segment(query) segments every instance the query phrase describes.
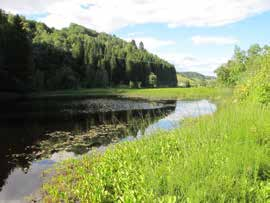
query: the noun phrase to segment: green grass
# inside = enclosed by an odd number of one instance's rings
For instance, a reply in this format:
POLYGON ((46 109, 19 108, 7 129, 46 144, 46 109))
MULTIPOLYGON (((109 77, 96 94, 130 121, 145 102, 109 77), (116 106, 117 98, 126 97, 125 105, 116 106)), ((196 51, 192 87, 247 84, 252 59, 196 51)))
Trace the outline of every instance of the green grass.
POLYGON ((117 96, 130 97, 150 99, 181 99, 216 98, 226 95, 231 95, 231 89, 225 88, 211 88, 201 87, 199 88, 165 88, 143 89, 129 89, 119 88, 97 89, 87 89, 71 90, 55 91, 38 93, 30 95, 31 98, 49 98, 53 97, 58 98, 81 97, 94 96, 117 96))
POLYGON ((122 143, 112 146, 103 154, 97 154, 91 157, 85 156, 79 160, 70 160, 60 164, 55 170, 55 174, 51 180, 43 186, 44 198, 45 202, 124 202, 270 202, 270 108, 252 104, 227 104, 223 105, 213 116, 206 116, 196 119, 190 119, 185 121, 181 129, 177 129, 169 132, 160 132, 155 135, 137 141, 122 143))

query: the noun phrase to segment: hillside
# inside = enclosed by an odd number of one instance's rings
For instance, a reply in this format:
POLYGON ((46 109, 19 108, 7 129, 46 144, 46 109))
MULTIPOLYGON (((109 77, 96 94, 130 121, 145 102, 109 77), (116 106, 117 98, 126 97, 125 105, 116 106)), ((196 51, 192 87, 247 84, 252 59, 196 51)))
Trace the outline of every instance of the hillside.
POLYGON ((104 33, 99 33, 95 31, 76 24, 72 24, 67 28, 60 30, 50 28, 44 24, 39 22, 26 20, 23 16, 6 14, 1 9, 0 14, 0 78, 2 78, 0 86, 0 90, 5 91, 51 90, 62 89, 82 88, 105 87, 123 85, 129 85, 133 87, 177 86, 177 82, 175 67, 157 56, 149 53, 144 47, 142 42, 138 48, 134 40, 130 43, 111 35, 104 33))
POLYGON ((205 86, 214 81, 215 79, 215 77, 211 76, 206 76, 202 74, 195 72, 177 72, 178 87, 179 86, 205 86))
POLYGON ((195 80, 211 80, 216 78, 212 76, 208 76, 195 72, 181 72, 182 75, 188 78, 195 80))

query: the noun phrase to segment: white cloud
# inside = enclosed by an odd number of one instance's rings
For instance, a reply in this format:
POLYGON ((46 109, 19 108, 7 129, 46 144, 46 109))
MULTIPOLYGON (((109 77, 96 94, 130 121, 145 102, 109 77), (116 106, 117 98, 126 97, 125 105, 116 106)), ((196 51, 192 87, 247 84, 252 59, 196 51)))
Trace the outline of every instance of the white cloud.
POLYGON ((132 37, 140 35, 143 35, 145 33, 141 32, 131 32, 133 33, 128 33, 127 35, 128 37, 132 37))
POLYGON ((214 72, 219 66, 227 61, 231 57, 218 57, 212 58, 200 57, 196 57, 191 54, 171 53, 159 53, 160 56, 165 59, 174 64, 178 72, 187 71, 192 71, 201 73, 205 75, 215 75, 214 72))
POLYGON ((129 38, 124 38, 124 40, 129 41, 133 40, 134 39, 136 41, 137 45, 141 42, 145 43, 144 44, 145 49, 146 49, 151 52, 157 52, 160 47, 168 46, 176 44, 177 43, 171 40, 162 40, 151 37, 136 37, 132 38, 128 37, 129 38))
POLYGON ((199 36, 194 36, 190 39, 192 40, 193 44, 198 45, 207 44, 222 45, 226 45, 237 44, 239 41, 236 39, 232 37, 228 37, 212 36, 201 36, 197 35, 199 36))
MULTIPOLYGON (((166 24, 171 28, 182 26, 220 26, 236 22, 257 14, 270 10, 270 0, 165 0, 72 0, 1 0, 0 8, 11 12, 30 16, 42 13, 49 13, 46 17, 38 19, 57 28, 67 27, 71 22, 77 23, 98 31, 111 32, 129 25, 152 23, 162 23, 166 24), (89 5, 82 8, 81 5, 89 5)), ((157 54, 176 65, 177 71, 195 71, 209 75, 213 75, 213 71, 221 64, 227 61, 230 57, 212 58, 195 57, 191 54, 167 53, 158 53, 160 47, 174 45, 176 42, 169 40, 162 40, 151 37, 145 37, 137 33, 132 33, 126 37, 126 41, 134 38, 137 42, 143 41, 146 49, 157 54)), ((194 44, 233 44, 238 43, 236 39, 228 37, 204 36, 194 36, 192 40, 194 44)))
POLYGON ((48 16, 41 20, 52 26, 59 28, 66 26, 71 22, 78 23, 99 31, 112 31, 129 25, 149 23, 165 23, 171 28, 179 26, 219 26, 239 21, 253 15, 266 11, 270 9, 270 0, 264 0, 190 0, 108 0, 23 0, 1 0, 1 8, 13 12, 24 14, 48 13, 48 16), (89 8, 83 9, 80 5, 90 5, 89 8))

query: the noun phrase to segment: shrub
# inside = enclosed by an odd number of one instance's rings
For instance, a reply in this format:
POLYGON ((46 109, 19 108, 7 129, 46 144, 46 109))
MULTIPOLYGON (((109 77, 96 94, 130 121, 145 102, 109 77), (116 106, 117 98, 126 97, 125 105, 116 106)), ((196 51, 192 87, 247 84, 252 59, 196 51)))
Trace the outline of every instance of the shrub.
POLYGON ((132 88, 136 88, 135 82, 131 81, 129 81, 129 87, 132 88))
POLYGON ((152 87, 157 87, 157 77, 152 71, 149 76, 149 86, 152 87))
POLYGON ((235 91, 236 93, 236 97, 243 101, 247 100, 253 102, 257 102, 265 104, 268 104, 270 101, 270 66, 266 66, 256 72, 253 76, 248 77, 248 78, 244 83, 237 86, 235 91))

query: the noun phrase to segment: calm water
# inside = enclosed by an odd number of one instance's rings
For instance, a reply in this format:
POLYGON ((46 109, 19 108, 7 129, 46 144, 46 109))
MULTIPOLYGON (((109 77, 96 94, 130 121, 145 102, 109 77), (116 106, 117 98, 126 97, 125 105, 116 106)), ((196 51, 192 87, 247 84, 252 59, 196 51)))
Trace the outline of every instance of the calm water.
POLYGON ((196 117, 201 115, 213 113, 216 109, 215 105, 206 100, 192 101, 169 101, 151 102, 140 100, 131 100, 115 98, 94 98, 90 99, 72 100, 67 101, 63 100, 53 100, 28 102, 26 101, 11 103, 7 106, 0 108, 0 134, 1 138, 0 149, 0 202, 23 202, 23 198, 29 195, 39 188, 42 182, 42 171, 49 168, 54 164, 65 159, 82 155, 89 152, 94 148, 103 149, 108 144, 127 140, 131 140, 151 133, 159 129, 169 130, 179 126, 181 120, 187 117, 196 117))

